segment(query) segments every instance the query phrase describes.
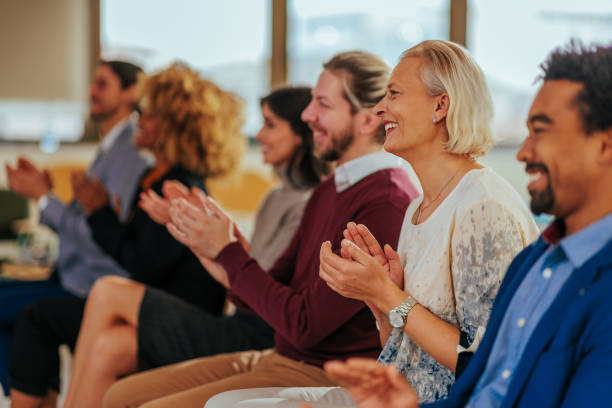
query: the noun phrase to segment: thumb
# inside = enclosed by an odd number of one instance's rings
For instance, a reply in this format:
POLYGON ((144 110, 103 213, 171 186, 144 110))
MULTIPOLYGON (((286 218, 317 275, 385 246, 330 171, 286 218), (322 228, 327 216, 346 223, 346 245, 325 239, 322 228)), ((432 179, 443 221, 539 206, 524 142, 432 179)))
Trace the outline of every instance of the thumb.
POLYGON ((399 255, 389 244, 385 244, 384 251, 387 258, 390 264, 389 265, 402 267, 401 262, 399 255))

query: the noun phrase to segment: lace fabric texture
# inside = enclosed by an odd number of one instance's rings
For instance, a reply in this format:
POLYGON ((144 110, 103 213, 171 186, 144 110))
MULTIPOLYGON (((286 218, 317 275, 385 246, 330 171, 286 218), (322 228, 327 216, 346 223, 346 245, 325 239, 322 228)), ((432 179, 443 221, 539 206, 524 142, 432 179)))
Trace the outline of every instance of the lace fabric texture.
MULTIPOLYGON (((418 225, 412 225, 413 215, 422 199, 415 200, 408 209, 403 224, 398 249, 404 268, 404 287, 418 302, 440 318, 453 325, 466 334, 470 344, 481 337, 476 335, 480 327, 481 334, 486 325, 495 296, 510 262, 523 248, 537 237, 538 231, 532 218, 519 196, 504 180, 488 169, 469 171, 452 192, 425 222, 418 225)), ((454 374, 435 360, 415 343, 401 329, 394 329, 386 343, 378 361, 385 364, 393 362, 411 382, 422 402, 431 402, 445 397, 454 381, 454 374)), ((470 349, 475 349, 478 344, 471 344, 470 349)))

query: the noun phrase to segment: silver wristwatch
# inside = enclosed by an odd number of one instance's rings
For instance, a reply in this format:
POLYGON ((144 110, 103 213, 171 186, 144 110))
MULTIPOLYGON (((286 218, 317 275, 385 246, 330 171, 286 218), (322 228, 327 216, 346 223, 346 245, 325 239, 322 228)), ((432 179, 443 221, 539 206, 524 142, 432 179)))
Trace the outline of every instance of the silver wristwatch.
POLYGON ((408 295, 408 296, 401 304, 394 308, 389 311, 388 316, 389 323, 395 328, 403 328, 406 322, 406 316, 410 311, 418 302, 412 296, 408 295))

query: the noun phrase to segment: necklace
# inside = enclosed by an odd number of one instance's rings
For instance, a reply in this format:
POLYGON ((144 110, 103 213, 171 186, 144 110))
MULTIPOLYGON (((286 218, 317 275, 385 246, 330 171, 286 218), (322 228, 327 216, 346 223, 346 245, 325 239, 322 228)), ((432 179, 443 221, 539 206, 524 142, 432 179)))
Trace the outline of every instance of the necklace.
POLYGON ((459 168, 446 183, 440 190, 436 197, 425 206, 424 207, 422 201, 416 211, 416 215, 415 224, 418 225, 420 220, 421 213, 428 208, 434 204, 441 196, 444 191, 451 183, 463 168, 468 165, 464 165, 459 168))

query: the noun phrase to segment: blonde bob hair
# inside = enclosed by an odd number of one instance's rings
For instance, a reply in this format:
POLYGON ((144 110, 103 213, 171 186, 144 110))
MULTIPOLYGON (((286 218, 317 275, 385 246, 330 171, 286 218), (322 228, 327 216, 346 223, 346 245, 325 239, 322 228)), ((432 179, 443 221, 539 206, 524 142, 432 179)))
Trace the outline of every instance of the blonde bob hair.
POLYGON ((431 96, 437 96, 447 92, 450 104, 446 118, 448 138, 445 148, 450 153, 480 157, 489 151, 493 144, 491 124, 493 116, 493 108, 490 93, 483 72, 465 48, 455 43, 439 40, 429 40, 420 43, 402 53, 400 60, 413 57, 424 59, 421 75, 421 80, 431 96))
POLYGON ((201 77, 187 66, 181 63, 174 63, 168 68, 155 74, 140 79, 138 86, 138 94, 142 104, 156 116, 158 123, 158 137, 154 149, 162 154, 167 163, 173 166, 180 165, 190 171, 203 176, 211 177, 224 175, 235 169, 241 160, 245 145, 245 139, 241 131, 243 120, 243 106, 239 98, 233 94, 223 90, 213 83, 201 77))

